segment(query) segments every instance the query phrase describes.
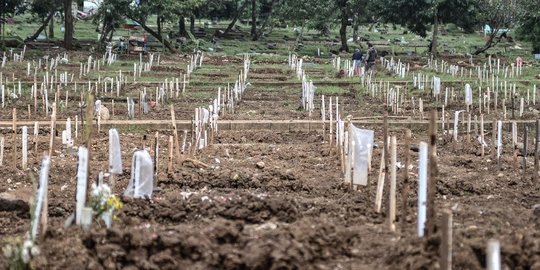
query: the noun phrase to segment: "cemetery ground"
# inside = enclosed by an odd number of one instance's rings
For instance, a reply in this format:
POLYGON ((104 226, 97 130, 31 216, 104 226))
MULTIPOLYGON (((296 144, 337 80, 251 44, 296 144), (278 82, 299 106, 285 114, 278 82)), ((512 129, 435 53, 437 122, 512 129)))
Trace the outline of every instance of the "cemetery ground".
MULTIPOLYGON (((62 87, 57 98, 57 119, 48 184, 48 228, 37 240, 40 253, 31 262, 38 269, 404 269, 436 269, 440 267, 443 211, 452 210, 452 263, 455 269, 484 269, 487 263, 486 244, 492 237, 500 241, 502 264, 509 269, 540 269, 540 184, 534 177, 534 124, 540 105, 527 100, 525 112, 518 117, 519 101, 512 108, 508 100, 501 159, 497 161, 492 123, 502 119, 502 102, 484 115, 487 147, 483 156, 472 128, 468 139, 466 121, 460 118, 458 143, 452 140, 453 111, 464 110, 463 89, 466 83, 474 84, 474 98, 478 96, 477 75, 457 77, 427 68, 428 58, 400 57, 401 61, 410 63, 410 72, 423 73, 426 77, 439 76, 452 93, 446 105, 446 123, 437 122, 437 168, 435 201, 437 232, 422 238, 417 236, 418 142, 429 142, 428 127, 429 111, 436 108, 440 113, 445 101, 413 86, 413 77, 400 78, 378 63, 374 84, 400 86, 406 98, 399 101, 402 110, 389 115, 388 136, 397 136, 397 212, 394 232, 388 227, 389 183, 385 183, 381 212, 374 209, 384 137, 383 115, 390 110, 381 91, 373 92, 357 78, 340 77, 330 58, 304 57, 304 70, 315 85, 315 111, 302 110, 302 83, 288 65, 287 55, 252 55, 246 87, 234 109, 220 115, 217 130, 208 146, 191 154, 187 150, 169 166, 169 137, 175 135, 171 123, 171 104, 175 113, 180 140, 195 141, 191 123, 196 108, 207 106, 228 87, 233 88, 244 62, 245 57, 221 54, 205 55, 202 65, 191 74, 183 92, 183 77, 191 56, 161 56, 161 62, 133 80, 133 65, 139 63, 139 57, 123 58, 77 79, 81 63, 86 63, 87 53, 73 53, 66 64, 58 64, 56 74, 73 74, 73 81, 62 87), (94 182, 100 172, 109 171, 109 128, 116 128, 120 135, 123 171, 116 178, 112 192, 120 196, 123 207, 116 211, 112 227, 96 222, 87 230, 75 225, 65 228, 66 221, 75 211, 77 187, 77 149, 62 144, 61 134, 67 118, 82 114, 79 102, 86 99, 87 81, 100 82, 95 98, 110 110, 110 120, 102 120, 99 129, 95 120, 90 144, 89 181, 94 182), (322 94, 329 100, 337 97, 342 119, 349 117, 356 127, 374 130, 375 139, 368 185, 352 188, 344 180, 340 150, 332 143, 329 119, 322 125, 320 107, 322 94), (131 176, 131 157, 136 149, 146 148, 154 158, 156 131, 159 150, 154 192, 151 199, 135 199, 123 195, 131 176), (162 83, 173 78, 179 79, 161 101, 144 114, 140 94, 145 87, 152 98, 162 83), (517 140, 523 145, 525 124, 529 124, 527 160, 523 167, 523 154, 515 153, 510 131, 512 109, 519 128, 517 140), (411 168, 405 169, 405 129, 412 130, 411 168), (106 91, 105 78, 119 76, 121 69, 126 77, 117 93, 112 83, 106 91), (409 97, 424 98, 423 120, 409 97), (133 120, 128 115, 126 96, 136 103, 133 120), (404 170, 410 179, 405 183, 404 170)), ((32 74, 28 75, 26 62, 9 62, 2 70, 7 91, 17 93, 18 81, 23 81, 20 98, 8 98, 0 114, 0 122, 5 143, 0 190, 25 201, 34 196, 43 153, 50 150, 50 112, 45 112, 43 98, 31 99, 32 74), (18 127, 39 123, 39 135, 29 140, 28 169, 21 169, 20 129, 13 148, 12 140, 13 107, 16 111, 18 127)), ((2 205, 0 211, 0 245, 4 246, 17 237, 24 237, 31 225, 30 205, 23 201, 2 205)), ((539 69, 531 63, 519 78, 508 78, 508 84, 516 83, 522 97, 531 89, 539 69)), ((448 58, 446 62, 470 69, 465 58, 448 58)), ((80 122, 75 145, 83 144, 83 128, 80 122)), ((475 99, 471 114, 480 116, 475 99)), ((1 258, 0 267, 7 267, 7 259, 1 258)), ((475 63, 484 63, 488 59, 474 58, 475 63)), ((40 71, 36 77, 39 82, 46 71, 40 71)), ((502 59, 506 67, 514 60, 502 59)), ((51 91, 49 98, 52 104, 55 91, 51 91)))

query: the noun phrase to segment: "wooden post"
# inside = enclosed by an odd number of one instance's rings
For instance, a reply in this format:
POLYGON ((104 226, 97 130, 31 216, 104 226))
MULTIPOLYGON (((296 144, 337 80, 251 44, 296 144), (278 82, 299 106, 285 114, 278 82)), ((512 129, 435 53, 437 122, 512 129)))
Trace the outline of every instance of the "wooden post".
POLYGON ((50 133, 49 152, 49 157, 52 159, 53 150, 54 146, 55 131, 56 113, 56 103, 53 103, 53 105, 51 117, 50 133))
POLYGON ((173 168, 173 164, 174 146, 174 136, 169 136, 168 145, 168 160, 167 173, 168 175, 172 174, 173 168))
POLYGON ((13 150, 12 156, 13 160, 12 162, 13 166, 16 166, 17 162, 17 113, 16 108, 13 108, 12 115, 12 131, 13 129, 12 145, 13 150))
POLYGON ((535 141, 534 139, 535 147, 535 152, 534 169, 533 180, 535 184, 538 182, 539 161, 539 154, 540 156, 539 149, 539 145, 540 125, 540 120, 538 120, 536 121, 535 130, 535 141))
POLYGON ((497 120, 493 120, 492 127, 492 155, 494 159, 497 158, 497 120))
POLYGON ((396 137, 392 135, 391 142, 391 175, 390 182, 389 203, 390 207, 389 208, 389 226, 391 231, 395 231, 395 224, 394 224, 396 217, 396 182, 397 150, 397 146, 396 137))
POLYGON ((0 140, 0 166, 3 166, 4 148, 5 140, 3 135, 2 137, 1 135, 0 140))
POLYGON ((470 113, 466 114, 468 115, 467 122, 467 141, 470 142, 471 140, 470 131, 471 133, 471 115, 470 113))
POLYGON ((436 109, 431 111, 429 129, 429 133, 430 143, 428 149, 429 164, 428 169, 428 183, 427 206, 427 212, 426 231, 425 235, 432 235, 435 231, 435 216, 436 218, 435 203, 436 187, 437 179, 436 179, 438 172, 436 158, 436 154, 437 130, 436 125, 437 113, 436 109))
POLYGON ((442 212, 443 216, 442 223, 441 229, 442 227, 442 243, 440 247, 440 255, 441 253, 440 262, 441 270, 452 270, 452 212, 448 210, 442 212))
POLYGON ((170 107, 172 126, 173 124, 173 133, 175 142, 176 154, 177 162, 179 166, 181 163, 180 147, 179 142, 177 127, 175 117, 174 105, 172 103, 170 107))
MULTIPOLYGON (((94 96, 89 92, 88 92, 86 112, 85 113, 85 117, 88 121, 85 121, 84 130, 84 138, 83 136, 84 144, 88 152, 88 161, 91 160, 91 150, 93 131, 93 122, 92 120, 94 112, 94 105, 95 107, 94 96)), ((87 178, 86 185, 87 183, 86 189, 87 191, 91 190, 90 182, 87 178)), ((86 201, 89 202, 91 192, 87 192, 86 197, 86 201)), ((87 166, 85 171, 89 173, 89 162, 85 165, 87 166)))
POLYGON ((485 153, 484 136, 484 125, 483 114, 481 114, 480 117, 480 126, 481 148, 481 156, 484 157, 485 153))
POLYGON ((156 132, 155 135, 153 148, 154 154, 153 162, 154 164, 154 188, 158 186, 158 181, 159 181, 158 177, 159 165, 159 132, 156 132))
POLYGON ((404 150, 405 166, 403 172, 403 179, 402 202, 402 228, 404 227, 403 224, 406 224, 406 221, 408 213, 408 196, 410 187, 409 180, 410 153, 411 137, 411 130, 406 128, 405 135, 405 146, 404 150))
POLYGON ((379 173, 377 186, 375 202, 375 212, 380 213, 382 202, 382 198, 384 186, 385 170, 384 172, 385 164, 385 154, 383 150, 381 153, 381 157, 379 173))
POLYGON ((526 178, 527 163, 528 147, 528 127, 525 123, 524 127, 524 131, 523 150, 523 170, 522 179, 525 180, 526 178))
MULTIPOLYGON (((383 135, 384 140, 383 145, 383 150, 385 154, 384 157, 385 158, 384 163, 384 184, 382 184, 387 186, 386 190, 390 190, 390 185, 388 177, 389 177, 389 161, 390 155, 388 145, 389 141, 388 134, 388 112, 386 111, 384 112, 383 135)), ((390 202, 388 200, 386 203, 387 212, 390 206, 390 202)))

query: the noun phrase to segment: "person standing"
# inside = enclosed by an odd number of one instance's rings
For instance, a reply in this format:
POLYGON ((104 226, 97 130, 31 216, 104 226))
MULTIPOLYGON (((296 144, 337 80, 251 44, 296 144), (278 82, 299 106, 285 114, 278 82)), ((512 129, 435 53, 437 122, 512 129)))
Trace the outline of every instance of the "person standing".
POLYGON ((368 42, 368 47, 366 65, 366 72, 367 72, 373 68, 374 69, 377 56, 377 51, 370 42, 369 44, 368 42))
POLYGON ((360 70, 363 59, 363 55, 360 49, 357 48, 353 54, 352 57, 353 63, 353 67, 354 75, 360 75, 360 70))

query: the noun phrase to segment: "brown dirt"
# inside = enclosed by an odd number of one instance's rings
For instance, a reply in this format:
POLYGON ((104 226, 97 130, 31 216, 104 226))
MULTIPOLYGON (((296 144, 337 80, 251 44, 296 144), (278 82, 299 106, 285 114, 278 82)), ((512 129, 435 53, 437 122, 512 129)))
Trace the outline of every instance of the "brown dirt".
MULTIPOLYGON (((42 254, 33 262, 37 269, 339 269, 437 269, 439 265, 440 231, 428 238, 416 237, 416 181, 418 153, 412 151, 411 191, 405 199, 400 192, 404 188, 402 172, 398 170, 398 219, 396 232, 389 231, 385 214, 386 194, 382 214, 374 211, 375 190, 382 143, 382 128, 372 124, 377 136, 370 185, 351 192, 344 184, 337 155, 322 138, 321 132, 237 131, 221 132, 215 139, 215 144, 197 154, 196 158, 209 167, 175 164, 173 173, 166 174, 166 162, 168 131, 160 135, 159 192, 150 200, 122 199, 124 206, 118 213, 113 228, 107 229, 96 224, 89 232, 75 227, 63 229, 64 222, 74 210, 76 152, 60 147, 60 137, 56 138, 56 149, 49 179, 49 231, 38 240, 42 254), (402 215, 404 199, 408 215, 402 215)), ((540 183, 531 183, 533 159, 529 157, 526 176, 522 178, 520 161, 517 172, 513 168, 512 150, 506 137, 500 171, 490 155, 490 148, 485 149, 488 156, 480 158, 478 144, 462 142, 456 145, 439 132, 438 145, 438 169, 436 203, 438 224, 441 209, 453 209, 454 269, 485 269, 485 245, 490 238, 500 239, 503 265, 507 269, 540 269, 540 192, 540 183)), ((305 112, 296 110, 300 88, 295 92, 253 88, 246 92, 239 115, 229 115, 229 119, 265 119, 310 118, 305 112)), ((30 169, 24 172, 12 162, 12 148, 5 147, 4 162, 0 176, 0 193, 32 186, 31 176, 37 176, 42 152, 48 149, 48 130, 42 129, 38 151, 29 153, 30 169)), ((118 177, 115 193, 120 194, 127 185, 132 150, 152 144, 147 134, 153 134, 153 130, 135 130, 121 133, 124 174, 118 177)), ((23 236, 31 224, 28 212, 20 211, 0 211, 0 245, 4 245, 11 236, 23 236)), ((384 108, 376 98, 355 99, 349 95, 341 95, 342 109, 356 117, 382 114, 384 108)), ((103 132, 94 136, 92 147, 91 179, 108 167, 107 134, 103 132)), ((191 117, 195 102, 208 105, 208 100, 194 97, 175 102, 178 119, 191 117)), ((391 127, 390 133, 399 137, 398 161, 403 161, 403 128, 391 127)), ((166 106, 148 114, 146 119, 169 119, 166 106)), ((426 127, 414 128, 413 142, 426 141, 426 127)), ((208 60, 216 64, 241 60, 213 57, 208 60)), ((1 113, 2 119, 10 119, 9 109, 1 113)), ((6 261, 1 257, 0 268, 6 268, 6 261)), ((7 129, 4 133, 9 143, 10 134, 7 129)), ((485 139, 491 145, 491 135, 485 139)))

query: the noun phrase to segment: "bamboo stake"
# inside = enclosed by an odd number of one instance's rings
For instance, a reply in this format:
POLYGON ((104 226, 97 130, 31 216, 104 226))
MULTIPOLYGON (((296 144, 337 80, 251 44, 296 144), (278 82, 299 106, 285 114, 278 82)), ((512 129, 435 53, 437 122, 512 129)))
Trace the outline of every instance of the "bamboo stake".
POLYGON ((534 169, 533 180, 535 184, 538 182, 539 161, 539 154, 540 156, 539 149, 539 145, 540 125, 540 120, 537 120, 535 126, 535 141, 534 139, 535 147, 535 152, 534 169))
POLYGON ((448 210, 443 211, 442 230, 442 243, 440 247, 440 251, 441 255, 440 261, 441 269, 444 270, 452 270, 452 212, 448 210))
POLYGON ((173 124, 173 132, 175 143, 176 153, 177 163, 181 165, 181 161, 180 148, 178 134, 176 122, 175 117, 174 105, 172 103, 170 107, 172 126, 173 124))
POLYGON ((16 108, 13 108, 12 115, 12 128, 13 132, 12 143, 13 152, 12 154, 13 162, 12 160, 14 167, 17 163, 17 113, 16 108))
POLYGON ((528 127, 526 124, 524 127, 524 132, 523 151, 523 170, 522 179, 525 180, 526 178, 527 163, 528 147, 528 127))
POLYGON ((173 166, 174 145, 174 136, 169 136, 168 143, 168 160, 167 173, 168 175, 172 174, 173 166))
POLYGON ((411 129, 406 129, 405 134, 405 144, 404 153, 405 163, 405 167, 403 171, 403 179, 402 202, 402 228, 404 223, 405 225, 408 213, 408 196, 410 187, 409 178, 410 155, 411 135, 411 129))
MULTIPOLYGON (((388 131, 388 113, 386 110, 384 114, 383 125, 383 136, 384 140, 383 145, 383 150, 385 153, 384 158, 385 156, 384 165, 385 163, 384 172, 384 184, 388 187, 385 189, 390 190, 390 183, 388 178, 390 161, 389 162, 390 155, 388 147, 389 142, 388 131)), ((386 204, 387 212, 390 206, 390 202, 388 200, 386 204)))
POLYGON ((397 146, 396 137, 392 135, 391 142, 391 174, 390 181, 389 204, 390 204, 389 211, 389 226, 391 231, 395 231, 395 224, 394 224, 396 217, 396 182, 397 150, 397 146))
POLYGON ((436 184, 437 182, 436 178, 438 173, 436 158, 437 127, 436 127, 437 111, 432 109, 431 114, 429 128, 429 132, 430 142, 428 150, 429 157, 428 176, 427 212, 426 231, 425 235, 432 235, 435 231, 435 219, 436 215, 435 206, 436 184))
POLYGON ((375 203, 375 212, 380 213, 382 202, 382 198, 384 186, 385 170, 384 172, 385 164, 385 155, 383 150, 381 153, 381 159, 377 187, 375 203))
POLYGON ((50 134, 49 153, 49 157, 52 158, 53 151, 54 145, 55 130, 56 114, 56 103, 53 103, 53 110, 51 115, 50 134))
POLYGON ((0 139, 0 166, 3 166, 4 148, 4 145, 5 141, 4 136, 1 136, 0 139))
POLYGON ((484 125, 483 114, 481 114, 480 117, 480 132, 481 142, 480 140, 481 148, 481 157, 484 157, 485 153, 484 129, 484 125))

